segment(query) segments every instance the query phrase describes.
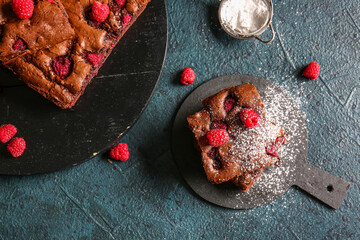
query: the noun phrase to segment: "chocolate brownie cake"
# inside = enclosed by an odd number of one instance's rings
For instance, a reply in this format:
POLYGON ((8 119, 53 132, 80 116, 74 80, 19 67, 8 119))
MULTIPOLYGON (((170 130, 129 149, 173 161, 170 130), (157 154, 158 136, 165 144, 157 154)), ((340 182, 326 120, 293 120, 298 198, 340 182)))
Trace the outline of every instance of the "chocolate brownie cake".
POLYGON ((216 94, 209 97, 202 101, 204 107, 202 110, 187 118, 189 128, 194 133, 194 141, 196 148, 200 151, 204 169, 208 179, 211 183, 218 184, 229 181, 231 181, 237 186, 245 192, 249 190, 255 182, 260 176, 264 169, 271 165, 280 164, 280 159, 277 153, 278 148, 286 141, 285 131, 266 119, 265 108, 258 92, 254 85, 246 83, 242 85, 231 87, 223 90, 216 94), (217 144, 213 144, 215 138, 217 144))
POLYGON ((71 108, 82 94, 88 84, 98 71, 119 40, 145 9, 150 0, 103 0, 99 1, 87 0, 42 0, 34 1, 33 15, 27 19, 20 19, 14 12, 12 8, 12 0, 0 1, 0 22, 1 26, 0 63, 12 71, 29 86, 62 108, 71 108))

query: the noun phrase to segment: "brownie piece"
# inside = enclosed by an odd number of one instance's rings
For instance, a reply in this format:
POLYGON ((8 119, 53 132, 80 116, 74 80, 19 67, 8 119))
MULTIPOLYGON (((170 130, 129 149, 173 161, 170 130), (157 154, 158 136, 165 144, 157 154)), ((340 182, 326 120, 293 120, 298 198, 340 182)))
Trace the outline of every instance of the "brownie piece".
POLYGON ((48 49, 41 50, 34 54, 27 54, 8 62, 4 65, 10 69, 24 81, 29 86, 41 94, 46 98, 52 101, 57 105, 63 108, 68 108, 72 106, 80 96, 87 84, 86 79, 92 67, 83 59, 77 55, 70 53, 73 46, 73 41, 69 40, 58 44, 48 49), (58 71, 54 71, 54 63, 63 60, 63 66, 68 66, 68 72, 60 73, 58 71))
POLYGON ((258 92, 254 85, 246 83, 242 85, 231 87, 223 90, 218 93, 207 98, 202 101, 204 108, 200 111, 192 115, 187 118, 189 129, 194 133, 194 141, 196 148, 200 151, 204 169, 208 179, 211 183, 218 184, 231 180, 237 186, 244 191, 248 191, 259 177, 266 167, 276 164, 280 164, 280 157, 269 154, 268 147, 273 147, 277 150, 286 140, 285 131, 266 119, 265 108, 258 92), (212 147, 208 142, 206 135, 209 131, 218 128, 226 129, 229 136, 229 140, 218 147, 212 147), (249 108, 255 111, 258 115, 260 119, 260 124, 252 128, 246 128, 240 119, 240 111, 244 108, 249 108))
POLYGON ((51 3, 46 0, 40 1, 35 5, 33 14, 31 18, 23 20, 20 19, 16 16, 11 7, 11 0, 0 1, 0 24, 1 28, 0 55, 0 62, 4 64, 17 57, 27 54, 34 54, 39 50, 51 47, 66 40, 72 39, 75 37, 75 33, 68 20, 66 12, 59 2, 58 4, 51 3))
POLYGON ((249 171, 244 173, 244 174, 231 179, 232 182, 243 191, 246 192, 250 189, 261 175, 264 170, 264 168, 262 167, 253 171, 249 171))
MULTIPOLYGON (((46 0, 36 2, 33 17, 26 20, 17 19, 15 13, 10 13, 18 25, 24 25, 23 21, 33 22, 36 15, 41 15, 45 12, 54 14, 43 21, 52 23, 52 17, 63 18, 63 24, 48 24, 46 30, 52 34, 44 35, 36 29, 28 33, 31 37, 26 38, 21 35, 19 37, 29 47, 20 53, 10 48, 0 47, 0 60, 3 65, 11 70, 29 86, 62 108, 71 108, 83 93, 86 87, 102 65, 114 47, 127 30, 136 20, 139 15, 143 12, 150 0, 127 0, 123 6, 119 6, 117 0, 99 1, 108 4, 110 11, 109 15, 105 21, 100 23, 93 20, 91 16, 91 9, 94 1, 76 0, 58 0, 51 3, 46 0), (41 39, 47 36, 47 44, 37 45, 28 43, 32 38, 41 39), (69 34, 66 33, 69 28, 69 34), (56 7, 56 15, 54 12, 56 7)), ((5 23, 4 29, 8 27, 9 23, 5 23)), ((40 28, 40 24, 36 25, 40 28)))

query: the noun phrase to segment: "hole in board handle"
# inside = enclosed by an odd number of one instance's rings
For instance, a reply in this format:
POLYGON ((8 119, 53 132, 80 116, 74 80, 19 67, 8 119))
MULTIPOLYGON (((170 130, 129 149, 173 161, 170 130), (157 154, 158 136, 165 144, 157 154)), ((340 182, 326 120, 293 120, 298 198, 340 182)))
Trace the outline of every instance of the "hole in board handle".
POLYGON ((335 188, 331 185, 328 185, 326 189, 327 189, 328 192, 332 192, 334 189, 335 188))

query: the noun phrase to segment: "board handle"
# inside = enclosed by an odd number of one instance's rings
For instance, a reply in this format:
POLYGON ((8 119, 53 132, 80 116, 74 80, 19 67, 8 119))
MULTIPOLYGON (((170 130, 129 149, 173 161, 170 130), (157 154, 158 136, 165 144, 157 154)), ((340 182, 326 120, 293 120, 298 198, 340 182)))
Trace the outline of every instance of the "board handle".
POLYGON ((331 207, 337 210, 341 205, 350 187, 350 183, 336 176, 330 174, 306 162, 305 164, 298 173, 297 180, 295 185, 299 187, 310 194, 331 207))

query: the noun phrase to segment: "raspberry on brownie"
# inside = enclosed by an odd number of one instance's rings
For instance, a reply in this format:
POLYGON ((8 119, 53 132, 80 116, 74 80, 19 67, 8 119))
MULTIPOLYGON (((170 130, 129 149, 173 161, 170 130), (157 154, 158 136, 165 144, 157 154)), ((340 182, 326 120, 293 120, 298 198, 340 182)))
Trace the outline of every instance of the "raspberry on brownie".
POLYGON ((277 150, 282 144, 286 142, 286 136, 285 131, 266 119, 265 108, 258 92, 254 85, 250 84, 245 84, 225 89, 203 100, 204 109, 187 118, 189 128, 193 132, 196 148, 200 151, 205 172, 209 181, 216 184, 231 181, 237 186, 244 191, 248 191, 259 177, 266 167, 280 163, 280 159, 277 154, 277 150), (228 135, 228 138, 217 135, 215 145, 209 138, 214 130, 222 131, 228 135))
POLYGON ((32 17, 22 20, 15 15, 11 8, 11 0, 0 1, 0 21, 6 23, 1 26, 3 31, 0 43, 0 60, 1 64, 13 71, 17 76, 29 86, 62 108, 71 108, 76 102, 111 52, 114 47, 127 30, 145 9, 150 0, 127 0, 123 1, 109 0, 94 1, 66 0, 56 0, 52 1, 44 0, 34 1, 35 5, 32 17))

